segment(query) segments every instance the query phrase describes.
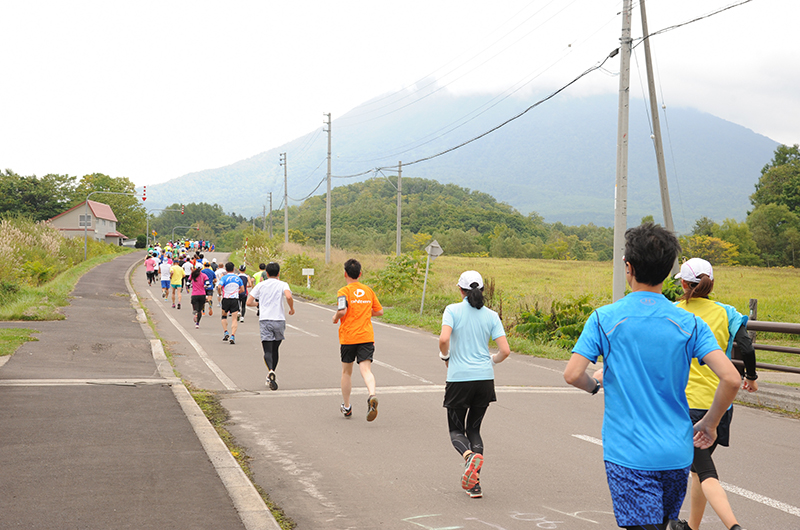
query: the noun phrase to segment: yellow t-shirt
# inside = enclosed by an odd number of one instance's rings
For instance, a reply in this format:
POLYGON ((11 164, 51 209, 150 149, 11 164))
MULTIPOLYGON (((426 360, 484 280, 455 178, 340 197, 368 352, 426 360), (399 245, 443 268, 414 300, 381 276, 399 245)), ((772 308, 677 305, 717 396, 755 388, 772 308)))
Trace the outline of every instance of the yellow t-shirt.
POLYGON ((171 279, 170 281, 172 285, 180 285, 182 279, 185 274, 185 272, 183 268, 175 263, 170 269, 171 275, 171 279))
MULTIPOLYGON (((711 329, 721 350, 725 353, 730 337, 728 326, 728 316, 725 309, 712 300, 701 298, 692 298, 689 302, 681 301, 675 305, 701 318, 711 329)), ((700 365, 697 359, 692 359, 686 393, 689 408, 706 410, 710 408, 717 388, 719 384, 719 380, 715 373, 706 365, 700 365)))
POLYGON ((373 310, 380 311, 382 308, 375 293, 367 286, 359 282, 353 282, 337 291, 337 297, 345 295, 347 302, 347 311, 345 315, 340 321, 339 334, 340 344, 357 344, 374 342, 374 333, 371 319, 373 310))

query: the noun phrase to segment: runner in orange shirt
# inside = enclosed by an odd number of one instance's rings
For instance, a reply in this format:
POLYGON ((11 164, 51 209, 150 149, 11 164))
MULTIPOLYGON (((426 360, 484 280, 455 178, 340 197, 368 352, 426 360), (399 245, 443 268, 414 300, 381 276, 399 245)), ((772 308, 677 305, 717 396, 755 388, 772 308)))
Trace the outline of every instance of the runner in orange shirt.
POLYGON ((340 323, 339 332, 342 373, 341 385, 343 400, 341 411, 346 418, 352 415, 351 399, 353 362, 357 361, 369 394, 367 421, 373 421, 377 416, 378 399, 375 395, 375 378, 371 371, 374 349, 374 335, 371 317, 383 315, 383 309, 374 292, 367 286, 359 282, 361 275, 361 265, 356 259, 348 259, 344 265, 346 285, 337 292, 337 311, 333 318, 333 324, 340 323))

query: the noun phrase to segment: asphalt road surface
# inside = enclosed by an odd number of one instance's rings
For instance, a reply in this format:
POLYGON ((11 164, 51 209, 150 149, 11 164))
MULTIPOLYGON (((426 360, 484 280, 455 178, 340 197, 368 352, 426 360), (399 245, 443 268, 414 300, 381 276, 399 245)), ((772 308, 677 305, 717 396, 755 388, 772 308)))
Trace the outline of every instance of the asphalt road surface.
MULTIPOLYGON (((230 429, 251 457, 256 481, 301 529, 576 529, 616 528, 602 460, 601 431, 604 399, 568 387, 562 377, 564 363, 514 354, 495 368, 498 401, 490 406, 482 427, 486 458, 481 476, 484 498, 471 500, 459 486, 464 462, 450 444, 443 401, 445 366, 438 358, 437 337, 429 332, 375 322, 376 348, 374 368, 380 402, 377 420, 366 423, 366 391, 357 368, 353 376, 353 416, 345 419, 340 412, 340 365, 337 326, 332 324, 333 308, 296 300, 296 315, 287 316, 287 331, 277 370, 279 391, 270 391, 265 384, 266 370, 263 360, 256 315, 250 308, 232 346, 223 341, 218 307, 194 329, 188 295, 179 311, 161 300, 159 286, 148 286, 142 266, 134 270, 133 285, 171 351, 180 374, 198 387, 220 391, 233 421, 230 429)), ((744 529, 800 529, 800 421, 764 411, 737 406, 734 414, 731 448, 719 448, 714 458, 735 513, 744 529)), ((724 527, 711 509, 707 507, 703 529, 724 527)), ((688 516, 688 500, 681 515, 688 516)))

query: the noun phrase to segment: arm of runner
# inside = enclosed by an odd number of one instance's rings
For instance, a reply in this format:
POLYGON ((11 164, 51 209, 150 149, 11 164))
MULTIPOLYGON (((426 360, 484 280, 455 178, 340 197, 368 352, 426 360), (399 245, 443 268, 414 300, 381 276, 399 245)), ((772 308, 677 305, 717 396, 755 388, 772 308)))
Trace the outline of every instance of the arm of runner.
POLYGON ((246 303, 247 306, 256 307, 258 304, 255 300, 252 294, 248 294, 247 300, 246 303))
POLYGON ((506 336, 500 336, 495 339, 496 344, 498 345, 499 351, 491 356, 494 364, 502 363, 510 354, 510 348, 506 336))
POLYGON ((286 300, 287 304, 289 307, 289 315, 293 315, 295 313, 292 294, 290 290, 285 290, 284 293, 286 300))
POLYGON ((694 446, 700 449, 706 449, 712 445, 717 436, 716 429, 723 415, 735 398, 739 388, 740 378, 738 371, 722 350, 717 349, 707 354, 702 360, 719 377, 719 383, 711 406, 705 416, 694 425, 694 446))
POLYGON ((573 353, 568 363, 564 372, 564 378, 567 383, 586 392, 591 393, 598 387, 599 383, 596 379, 590 376, 585 372, 591 360, 579 354, 573 353))

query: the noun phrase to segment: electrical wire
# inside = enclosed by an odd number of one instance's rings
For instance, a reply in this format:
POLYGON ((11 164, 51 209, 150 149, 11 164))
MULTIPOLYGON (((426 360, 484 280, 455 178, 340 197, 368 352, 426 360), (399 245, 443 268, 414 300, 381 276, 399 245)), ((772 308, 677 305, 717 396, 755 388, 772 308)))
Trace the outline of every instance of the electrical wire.
POLYGON ((634 48, 641 44, 645 40, 657 35, 668 32, 681 27, 706 19, 726 11, 753 1, 751 0, 741 0, 739 3, 732 4, 691 20, 661 29, 641 38, 633 47, 634 48))

